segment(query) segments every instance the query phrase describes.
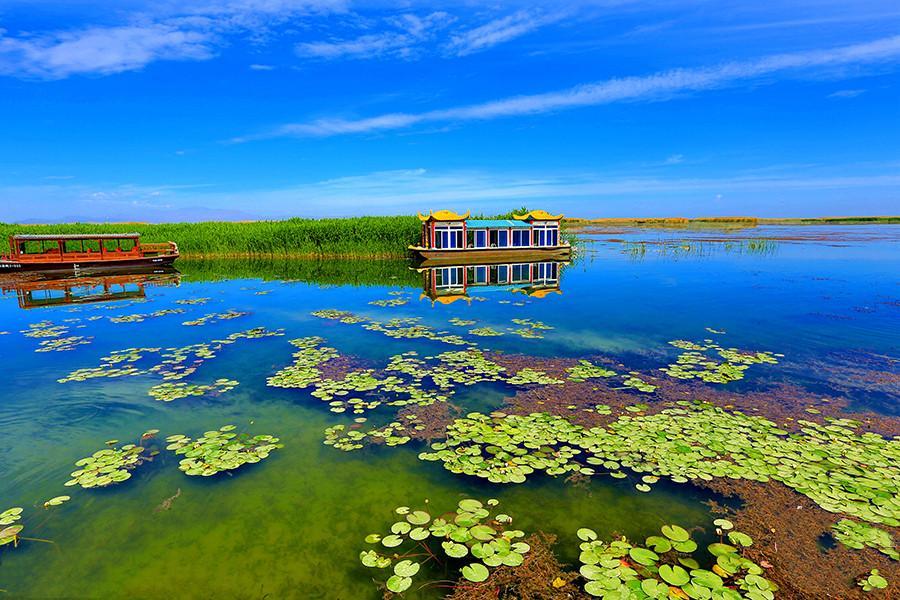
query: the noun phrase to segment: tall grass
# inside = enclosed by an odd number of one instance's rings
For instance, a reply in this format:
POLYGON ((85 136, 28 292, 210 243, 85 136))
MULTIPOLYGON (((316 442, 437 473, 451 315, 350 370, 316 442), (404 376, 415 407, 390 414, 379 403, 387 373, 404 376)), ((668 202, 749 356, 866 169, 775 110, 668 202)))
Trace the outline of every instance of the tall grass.
POLYGON ((110 233, 139 232, 144 242, 176 241, 183 255, 200 257, 209 256, 241 256, 262 255, 291 257, 333 256, 356 257, 401 257, 406 255, 408 245, 419 241, 420 223, 415 216, 397 216, 393 217, 367 217, 332 219, 292 219, 277 221, 178 223, 164 224, 130 223, 97 224, 91 223, 78 223, 54 225, 21 225, 0 223, 0 236, 4 242, 7 236, 17 233, 110 233))
POLYGON ((250 279, 302 281, 321 285, 394 286, 410 288, 421 288, 423 284, 422 274, 410 269, 408 261, 400 259, 366 260, 331 258, 311 259, 288 259, 255 256, 242 258, 182 259, 176 263, 177 269, 187 281, 214 281, 245 278, 250 279))

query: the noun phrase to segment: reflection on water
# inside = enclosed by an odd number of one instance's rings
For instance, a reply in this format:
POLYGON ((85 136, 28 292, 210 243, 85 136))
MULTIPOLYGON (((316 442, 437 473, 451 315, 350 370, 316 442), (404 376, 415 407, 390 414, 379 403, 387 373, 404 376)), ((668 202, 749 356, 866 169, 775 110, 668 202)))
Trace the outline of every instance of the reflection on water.
MULTIPOLYGON (((351 453, 323 445, 326 429, 342 424, 348 433, 384 428, 411 408, 383 404, 359 416, 303 389, 267 387, 266 380, 294 364, 299 347, 289 341, 316 336, 340 353, 327 375, 337 380, 354 371, 358 380, 343 398, 365 397, 367 375, 384 376, 391 361, 408 378, 422 373, 419 363, 472 347, 517 372, 523 364, 562 379, 579 358, 594 363, 582 371, 611 369, 618 376, 587 381, 564 396, 552 384, 527 390, 499 380, 458 386, 446 407, 448 414, 556 410, 570 418, 599 418, 621 404, 639 411, 667 393, 680 399, 717 392, 749 414, 784 413, 797 398, 830 399, 816 408, 898 415, 900 229, 861 227, 826 239, 760 227, 759 245, 739 251, 655 254, 660 260, 633 260, 621 251, 625 241, 654 251, 659 232, 586 234, 588 254, 570 264, 552 262, 415 269, 404 261, 179 261, 179 273, 0 282, 0 350, 6 375, 0 396, 0 510, 21 505, 28 535, 53 541, 0 548, 0 587, 14 597, 379 598, 371 570, 358 563, 366 534, 391 528, 396 505, 451 507, 462 497, 498 498, 519 529, 557 533, 561 559, 578 564, 578 527, 591 526, 602 538, 617 532, 641 540, 667 522, 709 529, 711 491, 660 479, 647 494, 634 487, 639 478, 588 477, 577 482, 533 472, 523 484, 496 485, 419 459, 427 444, 416 438, 396 447, 375 443, 351 453), (275 434, 286 446, 263 461, 218 477, 188 477, 178 469, 178 457, 165 450, 123 483, 106 489, 64 488, 76 461, 104 447, 104 441, 136 442, 147 429, 195 437, 229 423, 254 434, 275 434), (785 354, 776 364, 754 364, 740 381, 678 389, 662 370, 686 351, 668 342, 710 338, 723 346, 785 354), (185 378, 165 381, 206 387, 164 403, 149 393, 176 365, 185 378), (92 341, 66 351, 38 352, 39 342, 61 328, 92 341), (120 361, 98 376, 58 383, 72 373, 106 364, 111 356, 120 361), (631 370, 660 387, 651 393, 619 383, 631 370), (285 335, 221 342, 259 327, 285 335), (73 500, 50 510, 44 501, 68 492, 73 500), (108 377, 132 358, 139 373, 108 377), (226 392, 210 386, 223 377, 240 383, 226 392), (431 302, 388 302, 420 293, 431 302), (418 334, 427 329, 431 337, 387 336, 384 332, 418 334), (501 335, 479 338, 470 332, 489 328, 501 335), (347 320, 312 316, 327 309, 347 320)), ((420 581, 455 579, 457 575, 429 562, 420 581)), ((445 590, 431 586, 404 594, 411 598, 438 598, 445 590)), ((714 233, 691 236, 689 244, 742 244, 751 240, 699 240, 714 233)), ((673 232, 672 245, 686 239, 684 232, 673 232)))
POLYGON ((15 294, 20 308, 26 309, 64 305, 75 305, 124 300, 145 299, 147 286, 179 286, 181 278, 180 273, 173 270, 136 271, 90 276, 70 276, 56 277, 44 274, 31 277, 19 275, 0 280, 0 291, 4 295, 15 294))
POLYGON ((433 303, 450 304, 460 299, 471 303, 472 297, 469 292, 480 294, 501 291, 521 294, 533 298, 542 298, 551 293, 561 293, 560 287, 561 271, 568 262, 545 261, 541 262, 480 265, 462 265, 418 268, 423 280, 422 298, 429 297, 433 303))

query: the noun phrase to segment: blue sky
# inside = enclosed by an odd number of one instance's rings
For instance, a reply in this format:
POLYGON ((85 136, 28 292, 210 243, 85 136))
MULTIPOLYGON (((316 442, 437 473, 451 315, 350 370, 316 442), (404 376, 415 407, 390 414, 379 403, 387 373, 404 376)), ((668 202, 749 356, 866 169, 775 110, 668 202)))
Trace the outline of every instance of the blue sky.
POLYGON ((705 2, 700 0, 579 2, 354 2, 350 0, 106 0, 0 0, 0 220, 179 220, 394 214, 442 208, 487 212, 527 205, 584 217, 744 215, 797 216, 900 214, 900 4, 884 1, 705 2))

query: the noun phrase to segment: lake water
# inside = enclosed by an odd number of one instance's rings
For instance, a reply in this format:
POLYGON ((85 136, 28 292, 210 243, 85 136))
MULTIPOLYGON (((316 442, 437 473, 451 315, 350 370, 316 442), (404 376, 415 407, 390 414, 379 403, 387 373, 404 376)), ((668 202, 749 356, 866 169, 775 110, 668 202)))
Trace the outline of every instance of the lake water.
MULTIPOLYGON (((384 369, 391 357, 412 350, 425 357, 475 346, 541 368, 561 359, 586 358, 625 365, 648 382, 671 379, 659 371, 682 352, 667 342, 713 338, 724 346, 783 354, 776 364, 753 364, 738 382, 699 385, 749 394, 787 384, 821 396, 847 398, 847 411, 900 417, 900 226, 824 226, 710 230, 585 229, 577 259, 570 264, 416 271, 403 261, 374 263, 208 262, 179 261, 180 274, 75 282, 2 283, 0 351, 4 381, 0 393, 0 508, 24 507, 22 536, 45 539, 0 547, 0 587, 11 597, 379 598, 378 573, 359 564, 366 534, 388 530, 399 505, 453 508, 461 498, 497 499, 519 529, 555 533, 559 557, 577 565, 579 527, 642 538, 667 523, 710 528, 709 490, 660 481, 649 494, 636 490, 634 478, 591 477, 573 484, 561 476, 531 475, 525 483, 498 484, 445 470, 441 463, 418 459, 427 443, 415 440, 393 447, 375 443, 348 453, 323 444, 326 427, 353 424, 358 414, 334 412, 308 388, 267 387, 267 379, 292 363, 293 339, 319 335, 354 369, 384 369), (226 343, 178 383, 209 384, 222 377, 240 382, 234 389, 162 402, 147 392, 164 381, 159 372, 58 383, 75 370, 99 366, 109 353, 130 348, 180 348, 260 327, 275 335, 226 343), (261 462, 211 477, 188 476, 177 468, 182 457, 164 449, 166 435, 196 436, 228 424, 252 434, 275 434, 284 445, 261 462), (135 443, 150 428, 161 432, 144 443, 162 451, 124 482, 99 489, 64 487, 76 461, 105 447, 106 440, 135 443), (411 318, 430 329, 437 339, 391 337, 362 325, 411 318), (72 350, 37 352, 43 341, 84 337, 72 350), (353 324, 311 314, 326 309, 350 312, 367 320, 353 324), (182 323, 229 310, 247 314, 188 326, 182 323), (69 502, 45 510, 43 501, 66 493, 69 502), (486 327, 504 335, 481 337, 468 332, 486 327), (461 336, 469 345, 447 343, 448 335, 461 336), (29 329, 43 329, 45 338, 24 335, 29 329)), ((504 399, 532 388, 494 381, 455 387, 449 402, 467 412, 504 410, 504 399)), ((459 576, 429 565, 405 597, 440 597, 447 588, 418 585, 459 576)), ((365 414, 364 430, 391 422, 398 409, 384 404, 365 414)), ((636 403, 653 403, 657 395, 625 387, 636 403)), ((159 353, 148 352, 138 363, 143 371, 160 362, 159 353)))

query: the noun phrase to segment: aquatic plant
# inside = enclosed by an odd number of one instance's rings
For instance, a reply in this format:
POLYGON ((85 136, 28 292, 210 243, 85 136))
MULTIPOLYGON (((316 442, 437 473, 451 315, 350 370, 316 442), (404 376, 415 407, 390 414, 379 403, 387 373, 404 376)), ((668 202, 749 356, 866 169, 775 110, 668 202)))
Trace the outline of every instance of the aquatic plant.
POLYGON ((415 415, 405 415, 406 423, 394 421, 384 426, 365 431, 342 424, 338 424, 325 429, 325 435, 324 444, 345 451, 351 451, 363 448, 367 438, 373 441, 379 440, 388 446, 396 446, 408 443, 411 439, 409 430, 421 430, 425 428, 415 415))
POLYGON ((251 436, 246 433, 234 434, 235 425, 226 425, 216 430, 208 431, 195 440, 182 434, 166 437, 167 449, 185 457, 179 463, 179 469, 191 476, 211 476, 224 471, 234 470, 245 464, 258 462, 268 457, 272 451, 283 447, 279 439, 270 435, 261 435, 251 436))
POLYGON ((57 380, 59 383, 78 382, 96 378, 134 376, 151 373, 161 375, 166 381, 183 379, 197 370, 205 361, 216 357, 216 352, 242 339, 258 339, 266 337, 285 335, 283 330, 267 330, 263 326, 233 333, 224 338, 177 348, 142 347, 116 351, 102 358, 98 367, 80 368, 57 380), (157 363, 145 369, 137 368, 134 364, 152 355, 158 355, 157 363), (126 366, 118 366, 124 362, 126 366))
POLYGON ((632 388, 645 393, 653 393, 658 387, 644 380, 639 377, 640 373, 632 371, 628 375, 624 376, 623 384, 625 387, 632 388))
POLYGON ((182 325, 189 326, 202 326, 212 322, 222 321, 235 319, 250 314, 249 312, 238 311, 230 308, 228 311, 220 313, 210 313, 202 316, 195 319, 182 322, 182 325))
POLYGON ((142 322, 150 318, 156 318, 172 314, 180 314, 185 312, 185 309, 176 308, 172 309, 164 309, 152 312, 153 313, 140 313, 125 315, 114 317, 109 317, 109 320, 114 323, 133 323, 142 322))
POLYGON ((453 317, 449 319, 449 323, 453 325, 460 326, 469 326, 473 325, 478 321, 462 319, 458 317, 453 317))
POLYGON ((21 514, 24 510, 20 507, 15 507, 4 510, 0 515, 0 548, 10 543, 14 546, 18 545, 19 535, 24 528, 22 524, 14 524, 21 519, 21 514))
POLYGON ((39 347, 34 352, 68 351, 74 350, 77 346, 90 344, 93 337, 76 336, 63 337, 43 340, 39 342, 39 347))
POLYGON ((58 506, 63 504, 71 499, 71 497, 66 495, 57 496, 48 500, 43 503, 44 508, 49 508, 53 506, 58 506))
POLYGON ((514 318, 510 320, 515 324, 531 329, 538 330, 551 330, 555 328, 540 321, 536 321, 528 319, 514 318))
POLYGON ((405 305, 409 303, 409 298, 392 298, 390 299, 383 299, 371 301, 368 304, 381 307, 396 307, 405 305))
POLYGON ((182 382, 177 383, 165 382, 151 387, 148 391, 148 395, 160 401, 169 402, 191 396, 200 396, 212 393, 220 394, 229 391, 240 384, 238 381, 225 378, 218 378, 210 385, 190 384, 182 382))
POLYGON ((68 332, 69 328, 63 325, 55 325, 50 321, 45 320, 34 323, 28 324, 28 329, 20 330, 26 337, 37 338, 50 338, 59 337, 68 332))
POLYGON ((475 336, 482 337, 495 337, 504 335, 504 333, 502 332, 487 326, 484 327, 469 329, 468 333, 475 336))
POLYGON ((524 367, 518 371, 512 376, 506 379, 507 383, 514 385, 529 385, 536 384, 540 385, 561 384, 565 383, 564 381, 550 376, 543 372, 529 367, 524 367))
POLYGON ((524 531, 507 528, 513 518, 504 514, 491 515, 500 501, 489 499, 486 504, 474 499, 462 499, 454 510, 434 518, 426 510, 414 510, 405 506, 397 507, 394 512, 402 518, 394 523, 387 534, 372 533, 365 537, 365 543, 376 547, 360 552, 360 563, 369 568, 392 569, 384 585, 391 592, 402 593, 411 587, 413 577, 420 572, 421 564, 411 559, 424 555, 417 551, 423 549, 430 560, 442 555, 450 561, 464 565, 459 569, 464 579, 477 584, 489 578, 492 569, 501 566, 517 567, 524 562, 524 555, 530 551, 529 544, 517 540, 525 535, 524 531))
POLYGON ((576 382, 581 382, 587 379, 596 378, 606 378, 616 376, 616 372, 594 364, 587 360, 581 359, 577 365, 566 369, 569 379, 576 382))
MULTIPOLYGON (((878 589, 886 589, 888 586, 888 581, 880 573, 878 569, 873 569, 868 573, 857 579, 857 584, 865 592, 867 592, 878 589)), ((0 544, 2 544, 2 540, 0 540, 0 544)))
POLYGON ((195 298, 191 298, 174 300, 176 304, 189 305, 201 305, 208 302, 212 299, 208 297, 199 297, 195 298))
POLYGON ((702 568, 695 553, 699 547, 687 530, 677 525, 666 525, 661 528, 662 535, 648 536, 643 546, 633 544, 623 537, 608 542, 598 539, 596 532, 588 528, 579 529, 581 574, 588 581, 584 586, 585 591, 592 596, 609 599, 632 598, 698 598, 747 598, 751 600, 772 599, 778 588, 775 583, 762 576, 763 568, 741 554, 743 548, 752 545, 751 537, 738 531, 729 531, 726 538, 708 545, 706 549, 715 562, 709 570, 702 568))
POLYGON ((875 549, 894 560, 900 560, 900 555, 894 545, 892 535, 888 532, 868 524, 854 521, 847 519, 842 519, 832 527, 836 539, 845 546, 856 549, 861 549, 867 546, 875 549))
MULTIPOLYGON (((117 448, 105 448, 75 462, 75 466, 81 468, 71 473, 71 479, 63 485, 68 486, 79 485, 83 488, 91 488, 104 487, 128 480, 131 476, 131 472, 143 463, 147 458, 144 454, 145 448, 139 445, 127 444, 117 448)), ((118 441, 112 440, 106 444, 111 445, 118 441)))
POLYGON ((733 348, 725 348, 710 339, 705 339, 702 344, 684 340, 673 340, 668 343, 684 351, 677 358, 675 362, 659 370, 677 379, 691 379, 696 378, 708 383, 716 383, 723 384, 742 379, 746 370, 753 364, 776 364, 783 355, 770 352, 748 352, 733 348), (714 358, 711 354, 716 354, 718 358, 714 358))
MULTIPOLYGON (((430 451, 419 454, 421 460, 441 461, 450 472, 479 476, 495 483, 521 483, 534 470, 556 475, 577 471, 590 475, 600 466, 614 477, 627 477, 627 471, 656 478, 665 477, 679 484, 694 479, 709 480, 722 477, 760 481, 777 480, 813 500, 825 510, 891 526, 900 525, 900 439, 888 440, 874 433, 854 433, 858 423, 844 419, 830 419, 823 425, 799 419, 800 433, 791 434, 764 418, 725 410, 708 404, 683 402, 652 415, 623 416, 606 426, 586 429, 558 416, 542 413, 518 415, 471 413, 448 426, 445 440, 433 443, 430 451)), ((643 487, 653 482, 643 478, 643 487)))
POLYGON ((339 353, 336 349, 322 345, 325 340, 317 336, 289 340, 289 343, 300 349, 292 355, 295 363, 285 368, 280 370, 273 376, 267 379, 267 385, 274 387, 289 388, 305 388, 319 381, 322 376, 319 366, 337 357, 339 353))

